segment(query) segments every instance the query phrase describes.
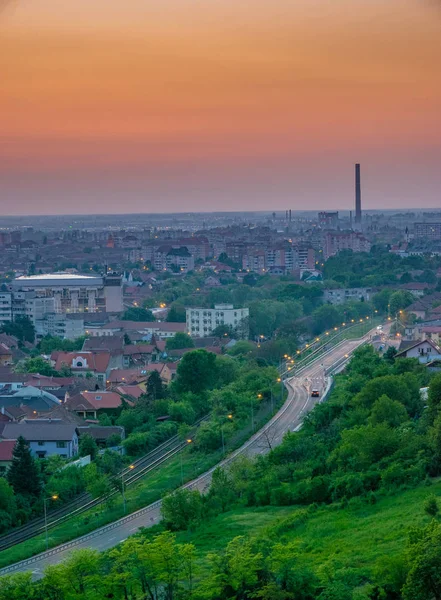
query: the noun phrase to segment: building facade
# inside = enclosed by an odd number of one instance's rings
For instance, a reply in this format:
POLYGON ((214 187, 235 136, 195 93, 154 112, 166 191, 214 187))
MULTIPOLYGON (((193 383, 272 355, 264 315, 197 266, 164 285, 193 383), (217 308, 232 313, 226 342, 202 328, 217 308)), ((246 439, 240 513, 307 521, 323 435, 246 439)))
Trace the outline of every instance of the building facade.
POLYGON ((335 305, 342 304, 351 301, 369 301, 371 296, 372 291, 371 288, 340 288, 336 289, 329 289, 324 291, 324 302, 335 305))
POLYGON ((52 312, 59 313, 100 312, 123 312, 123 300, 121 280, 121 276, 113 273, 100 276, 92 276, 67 273, 63 272, 43 275, 17 277, 11 284, 12 290, 16 292, 33 292, 38 298, 53 299, 53 308, 52 312))
POLYGON ((214 309, 198 308, 186 308, 186 324, 187 332, 193 337, 205 337, 210 336, 215 328, 221 325, 227 325, 240 332, 240 337, 247 337, 247 323, 249 316, 249 308, 234 308, 234 306, 229 304, 217 304, 214 309))

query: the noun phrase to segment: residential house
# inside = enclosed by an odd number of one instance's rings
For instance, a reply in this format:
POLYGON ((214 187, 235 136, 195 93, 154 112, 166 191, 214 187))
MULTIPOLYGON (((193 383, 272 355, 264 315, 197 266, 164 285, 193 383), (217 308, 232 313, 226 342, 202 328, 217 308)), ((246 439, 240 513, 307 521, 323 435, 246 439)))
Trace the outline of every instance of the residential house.
POLYGON ((128 398, 132 401, 135 402, 145 393, 145 389, 138 385, 119 385, 114 388, 113 392, 114 390, 123 397, 128 398))
POLYGON ((429 363, 441 356, 441 348, 438 346, 430 339, 415 341, 403 340, 397 353, 396 358, 404 357, 407 358, 414 358, 418 359, 420 363, 429 363))
POLYGON ((159 373, 164 384, 167 385, 172 381, 172 371, 170 367, 170 363, 151 363, 137 369, 116 369, 111 371, 107 380, 107 384, 113 385, 117 384, 130 385, 139 384, 144 390, 146 381, 151 372, 155 371, 159 373))
POLYGON ((427 290, 433 287, 427 283, 423 282, 414 282, 401 285, 400 288, 404 290, 409 291, 413 296, 417 298, 425 296, 427 290))
POLYGON ((16 439, 4 439, 0 438, 0 476, 4 476, 12 462, 13 455, 13 451, 16 443, 16 439))
MULTIPOLYGON (((93 392, 89 391, 84 391, 76 395, 71 397, 66 400, 66 405, 69 410, 86 419, 97 419, 99 415, 104 413, 111 414, 116 414, 121 407, 123 400, 121 396, 115 392, 98 390, 93 392)), ((132 401, 124 400, 130 405, 132 401)))
POLYGON ((86 435, 90 435, 95 441, 99 447, 104 448, 108 446, 108 440, 113 436, 119 436, 120 440, 125 440, 125 431, 124 427, 118 426, 108 426, 90 425, 85 426, 80 426, 77 428, 78 430, 79 437, 86 435))
POLYGON ((4 366, 11 365, 13 360, 12 351, 6 344, 0 342, 0 366, 4 366))
POLYGON ((58 371, 64 366, 69 367, 75 377, 88 377, 94 376, 101 385, 105 384, 108 373, 113 366, 116 366, 117 361, 113 361, 110 352, 105 351, 99 352, 74 352, 54 351, 51 356, 52 365, 58 371))
POLYGON ((126 332, 130 337, 132 333, 140 333, 145 341, 150 341, 153 335, 160 340, 171 338, 178 332, 185 332, 186 328, 185 323, 163 322, 156 321, 152 322, 147 322, 127 321, 121 320, 119 321, 113 321, 107 324, 98 330, 91 331, 91 335, 107 335, 111 336, 116 335, 124 335, 126 332))
POLYGON ((60 400, 54 395, 44 390, 38 389, 32 386, 25 386, 14 392, 8 393, 4 390, 0 393, 0 407, 4 407, 7 411, 12 407, 20 408, 26 415, 39 415, 50 411, 56 406, 60 404, 60 400))
POLYGON ((163 352, 159 350, 156 344, 132 344, 125 346, 123 353, 123 367, 128 368, 132 366, 140 366, 159 361, 162 356, 163 352))
POLYGON ((60 420, 52 419, 37 419, 33 420, 25 420, 19 423, 9 423, 5 425, 2 434, 2 439, 18 439, 21 435, 29 444, 32 455, 38 458, 46 458, 50 456, 58 455, 64 458, 71 458, 78 453, 78 437, 76 426, 72 424, 67 424, 60 420))

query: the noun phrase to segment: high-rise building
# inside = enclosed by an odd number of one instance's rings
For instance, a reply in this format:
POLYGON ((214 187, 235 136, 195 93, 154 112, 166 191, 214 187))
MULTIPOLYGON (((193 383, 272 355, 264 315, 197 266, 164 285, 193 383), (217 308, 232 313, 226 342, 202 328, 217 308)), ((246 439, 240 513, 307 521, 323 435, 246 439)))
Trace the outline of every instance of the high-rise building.
POLYGON ((362 221, 361 196, 361 182, 360 165, 358 162, 355 166, 355 224, 360 225, 362 221))

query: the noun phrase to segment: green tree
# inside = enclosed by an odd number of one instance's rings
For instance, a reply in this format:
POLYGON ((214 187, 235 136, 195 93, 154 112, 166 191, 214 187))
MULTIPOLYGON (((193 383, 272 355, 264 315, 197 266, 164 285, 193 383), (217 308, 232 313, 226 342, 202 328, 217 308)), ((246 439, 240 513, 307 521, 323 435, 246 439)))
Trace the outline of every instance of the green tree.
POLYGON ((80 437, 79 446, 79 455, 82 457, 86 456, 90 456, 92 461, 95 459, 98 453, 98 447, 94 438, 89 434, 84 434, 80 437))
POLYGON ((41 357, 37 357, 31 358, 25 360, 21 368, 16 370, 21 370, 26 373, 38 373, 45 376, 58 376, 58 371, 54 370, 50 363, 41 357))
POLYGON ((172 420, 182 423, 190 424, 194 423, 195 419, 195 412, 193 408, 190 403, 186 402, 171 402, 169 405, 169 414, 172 420))
POLYGON ((389 302, 389 306, 390 314, 393 318, 399 311, 404 309, 414 302, 414 298, 412 294, 408 291, 404 290, 400 290, 393 293, 390 297, 389 302))
POLYGON ((165 397, 165 389, 161 379, 160 374, 156 371, 152 371, 147 381, 146 390, 147 395, 154 400, 158 400, 165 397))
POLYGON ((179 322, 186 323, 186 310, 184 305, 177 303, 173 303, 170 308, 166 318, 166 322, 179 322))
POLYGON ((439 512, 439 508, 438 504, 437 497, 432 494, 428 497, 424 503, 424 510, 429 516, 433 517, 437 516, 439 512))
POLYGON ((194 342, 190 335, 186 333, 182 332, 178 332, 171 338, 167 339, 166 344, 166 350, 168 351, 176 349, 194 348, 194 342))
POLYGON ((27 342, 34 343, 35 339, 35 328, 31 320, 26 316, 17 316, 14 321, 4 323, 1 328, 1 332, 5 333, 9 335, 17 337, 21 342, 27 342))
POLYGON ((410 546, 408 552, 408 559, 409 569, 405 584, 402 590, 402 596, 404 600, 441 600, 441 525, 435 521, 433 521, 422 530, 415 530, 411 533, 410 546))
POLYGON ((129 307, 123 314, 122 319, 124 320, 142 322, 152 322, 156 320, 154 314, 149 310, 144 308, 136 307, 129 307))
POLYGON ((185 354, 178 364, 176 385, 178 392, 192 392, 197 394, 211 388, 215 383, 217 378, 216 359, 216 354, 199 349, 185 354))
POLYGON ((14 490, 15 494, 33 498, 38 498, 41 494, 42 488, 42 484, 38 466, 33 458, 27 441, 21 436, 19 436, 13 451, 13 456, 11 465, 7 473, 7 480, 14 490))
POLYGON ((6 576, 0 578, 0 600, 30 600, 34 598, 34 587, 32 581, 32 573, 19 573, 6 576))
POLYGON ((260 575, 264 568, 264 559, 262 554, 253 550, 251 542, 241 535, 229 542, 225 550, 219 553, 212 553, 207 556, 210 566, 210 573, 203 583, 202 589, 212 594, 213 598, 249 598, 259 582, 260 575))
POLYGON ((203 501, 200 492, 196 490, 181 489, 164 497, 161 507, 161 514, 167 528, 176 531, 189 529, 199 524, 202 518, 203 510, 203 501))
POLYGON ((13 489, 3 477, 0 477, 0 533, 7 531, 13 523, 16 509, 16 501, 13 489))
POLYGON ((440 409, 441 405, 441 373, 439 373, 434 376, 430 382, 428 394, 428 404, 429 410, 433 420, 438 413, 440 409))
POLYGON ((407 284, 413 281, 412 275, 408 272, 404 272, 406 273, 403 273, 400 279, 400 283, 403 284, 407 284))
POLYGON ((212 330, 211 334, 213 337, 224 338, 234 338, 235 336, 235 331, 233 327, 231 325, 221 324, 216 327, 212 330))
POLYGON ((380 423, 385 423, 391 427, 396 427, 409 419, 406 409, 400 401, 392 400, 384 394, 376 400, 372 408, 370 420, 373 425, 376 425, 380 423))

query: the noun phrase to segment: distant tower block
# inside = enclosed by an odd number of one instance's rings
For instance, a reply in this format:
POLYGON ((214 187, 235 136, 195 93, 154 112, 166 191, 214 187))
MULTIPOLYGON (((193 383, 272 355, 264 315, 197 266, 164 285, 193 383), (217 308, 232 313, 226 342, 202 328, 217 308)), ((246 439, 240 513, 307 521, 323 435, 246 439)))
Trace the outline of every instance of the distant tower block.
POLYGON ((361 183, 360 168, 360 164, 357 163, 355 166, 355 224, 361 224, 362 219, 361 200, 361 183))

